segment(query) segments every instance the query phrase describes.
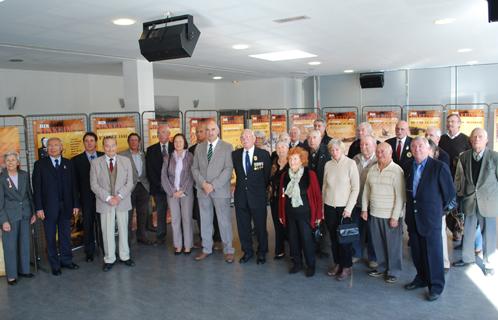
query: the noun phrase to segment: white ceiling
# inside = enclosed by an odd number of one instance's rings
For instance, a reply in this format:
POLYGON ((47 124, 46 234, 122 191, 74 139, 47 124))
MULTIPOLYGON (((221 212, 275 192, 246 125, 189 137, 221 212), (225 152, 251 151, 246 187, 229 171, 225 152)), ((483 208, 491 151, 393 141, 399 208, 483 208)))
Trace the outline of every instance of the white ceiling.
POLYGON ((121 74, 120 62, 126 59, 141 59, 138 42, 143 22, 161 18, 169 11, 174 15, 192 14, 201 34, 192 58, 172 60, 154 63, 155 77, 204 81, 209 81, 213 75, 222 75, 226 81, 275 77, 301 77, 313 75, 340 74, 346 69, 353 69, 358 72, 458 65, 462 65, 471 60, 477 60, 481 63, 498 63, 498 23, 487 23, 487 2, 483 0, 254 0, 175 0, 169 1, 133 0, 6 0, 0 3, 0 68, 13 68, 111 74, 121 74), (316 54, 317 58, 277 62, 269 62, 248 57, 248 55, 288 49, 299 49, 316 54), (126 27, 115 26, 110 21, 121 16, 136 19, 139 23, 126 27), (273 20, 306 14, 310 19, 277 25, 273 20), (448 25, 434 25, 433 20, 449 17, 457 20, 448 25), (237 51, 230 48, 235 43, 250 44, 250 49, 237 51), (319 59, 323 65, 311 67, 306 62, 319 59), (459 48, 473 48, 471 53, 456 53, 459 48), (24 59, 22 63, 8 62, 13 58, 24 59))

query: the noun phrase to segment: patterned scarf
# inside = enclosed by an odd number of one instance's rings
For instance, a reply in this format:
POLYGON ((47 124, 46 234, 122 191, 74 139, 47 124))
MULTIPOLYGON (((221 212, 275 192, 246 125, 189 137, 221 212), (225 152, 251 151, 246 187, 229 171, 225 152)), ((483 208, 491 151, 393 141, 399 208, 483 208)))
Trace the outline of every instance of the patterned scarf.
POLYGON ((285 193, 291 200, 291 204, 293 208, 296 208, 303 205, 303 202, 301 197, 301 193, 299 185, 299 182, 304 173, 304 169, 302 166, 298 171, 294 173, 289 167, 289 174, 290 180, 286 188, 285 193))

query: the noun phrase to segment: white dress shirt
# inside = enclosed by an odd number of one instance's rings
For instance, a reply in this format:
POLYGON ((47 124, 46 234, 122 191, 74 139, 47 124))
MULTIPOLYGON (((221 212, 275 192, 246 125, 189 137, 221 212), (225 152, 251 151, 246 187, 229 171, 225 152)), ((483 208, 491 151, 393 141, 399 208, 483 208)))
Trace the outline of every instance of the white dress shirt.
POLYGON ((56 167, 55 160, 58 160, 58 164, 60 167, 61 163, 61 156, 60 156, 56 158, 50 156, 50 158, 54 167, 56 167))
POLYGON ((207 153, 209 150, 209 145, 212 144, 212 151, 214 152, 216 146, 219 141, 219 140, 218 136, 215 141, 212 142, 212 143, 207 140, 206 143, 207 141, 207 153))
POLYGON ((244 170, 244 171, 247 175, 245 161, 247 151, 249 152, 249 156, 251 167, 253 163, 253 157, 255 148, 254 146, 249 149, 250 150, 243 149, 242 160, 242 166, 244 170))
POLYGON ((130 150, 132 157, 133 160, 139 177, 142 175, 142 164, 143 166, 142 160, 142 156, 141 158, 142 153, 140 152, 135 153, 130 150))

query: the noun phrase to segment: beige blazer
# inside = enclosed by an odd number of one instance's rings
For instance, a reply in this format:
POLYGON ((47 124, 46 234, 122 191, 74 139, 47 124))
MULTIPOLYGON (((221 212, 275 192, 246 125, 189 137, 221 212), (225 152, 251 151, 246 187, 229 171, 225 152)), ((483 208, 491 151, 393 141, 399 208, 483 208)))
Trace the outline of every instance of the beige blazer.
POLYGON ((455 179, 455 183, 457 194, 461 199, 461 209, 465 215, 471 215, 476 214, 477 208, 481 216, 486 217, 498 217, 498 153, 486 148, 482 160, 480 172, 475 185, 472 176, 472 161, 473 153, 472 149, 465 151, 460 154, 456 170, 455 179))
MULTIPOLYGON (((91 161, 90 178, 90 185, 92 190, 96 196, 96 211, 99 213, 109 213, 112 208, 105 200, 111 195, 110 178, 105 155, 91 161)), ((131 200, 131 193, 134 187, 133 180, 133 171, 131 163, 129 159, 120 155, 116 155, 116 159, 117 175, 115 185, 115 191, 116 195, 120 195, 123 198, 117 207, 117 211, 127 211, 132 209, 131 200)))

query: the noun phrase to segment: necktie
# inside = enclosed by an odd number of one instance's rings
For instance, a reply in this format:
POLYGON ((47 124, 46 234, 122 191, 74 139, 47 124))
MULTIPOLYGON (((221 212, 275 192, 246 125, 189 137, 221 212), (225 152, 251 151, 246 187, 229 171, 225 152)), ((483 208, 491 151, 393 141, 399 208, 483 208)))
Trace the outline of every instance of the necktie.
POLYGON ((245 167, 246 175, 248 175, 251 171, 251 164, 249 155, 249 151, 246 151, 245 160, 245 167))
POLYGON ((398 160, 401 158, 401 151, 402 141, 400 140, 398 140, 398 145, 396 151, 396 153, 398 160))
POLYGON ((91 155, 90 158, 90 160, 94 160, 95 159, 95 155, 91 155))
POLYGON ((211 143, 210 142, 208 151, 207 155, 208 161, 209 163, 212 157, 213 151, 213 147, 211 143))
POLYGON ((413 180, 413 187, 412 194, 414 198, 415 196, 417 191, 418 185, 420 181, 422 172, 422 165, 416 165, 415 163, 416 168, 413 180))
POLYGON ((473 154, 474 160, 478 162, 478 160, 479 162, 481 158, 480 154, 479 154, 475 152, 473 152, 473 154))
POLYGON ((113 158, 110 158, 109 161, 109 169, 112 174, 114 167, 113 162, 113 158))
POLYGON ((162 144, 162 150, 161 148, 162 155, 163 157, 167 155, 166 145, 164 144, 162 144))
POLYGON ((55 168, 58 169, 59 169, 59 159, 56 159, 54 160, 55 164, 55 168))

